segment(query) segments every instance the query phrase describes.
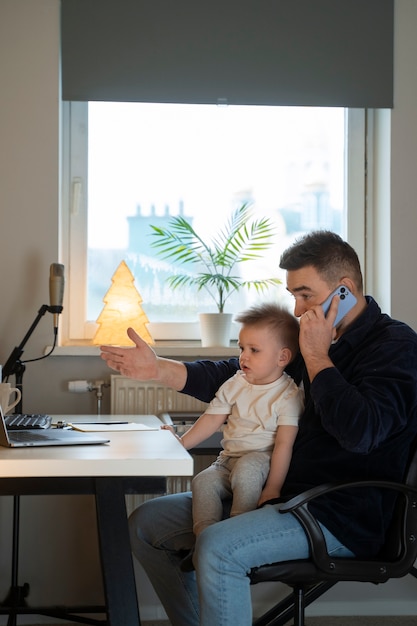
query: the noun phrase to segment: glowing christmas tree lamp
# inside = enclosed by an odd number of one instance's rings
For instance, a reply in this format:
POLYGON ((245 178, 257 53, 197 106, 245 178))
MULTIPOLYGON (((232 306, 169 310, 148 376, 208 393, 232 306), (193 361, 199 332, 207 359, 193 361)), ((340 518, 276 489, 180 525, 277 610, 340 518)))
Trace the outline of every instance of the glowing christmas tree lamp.
POLYGON ((103 299, 105 305, 96 321, 99 326, 93 340, 93 345, 113 345, 128 346, 133 344, 126 333, 128 327, 132 327, 144 341, 153 346, 154 341, 146 327, 149 321, 141 306, 143 299, 134 285, 134 277, 126 263, 122 260, 112 277, 112 284, 103 299))

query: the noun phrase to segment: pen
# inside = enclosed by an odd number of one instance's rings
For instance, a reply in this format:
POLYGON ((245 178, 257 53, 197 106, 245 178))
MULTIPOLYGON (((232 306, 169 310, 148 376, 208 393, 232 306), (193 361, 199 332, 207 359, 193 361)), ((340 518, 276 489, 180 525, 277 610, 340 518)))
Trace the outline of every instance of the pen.
POLYGON ((98 422, 74 422, 73 425, 113 425, 111 424, 118 425, 123 424, 127 424, 130 422, 124 421, 116 421, 104 422, 100 422, 96 421, 98 422))

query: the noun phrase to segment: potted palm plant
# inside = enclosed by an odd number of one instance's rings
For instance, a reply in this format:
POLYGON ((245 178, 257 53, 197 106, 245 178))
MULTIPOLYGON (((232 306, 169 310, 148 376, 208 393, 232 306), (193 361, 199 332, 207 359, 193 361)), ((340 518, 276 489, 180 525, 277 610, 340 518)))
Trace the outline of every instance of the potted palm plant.
POLYGON ((185 288, 193 286, 200 290, 206 290, 216 305, 217 314, 199 314, 202 333, 202 345, 229 345, 232 314, 225 313, 225 305, 231 295, 245 288, 254 289, 258 292, 264 292, 268 287, 280 284, 280 280, 274 277, 256 280, 244 280, 236 271, 239 264, 259 258, 272 245, 275 227, 269 218, 252 219, 251 205, 245 203, 232 213, 225 224, 210 241, 206 241, 194 229, 188 220, 181 216, 172 217, 166 229, 151 225, 154 240, 151 244, 163 258, 196 268, 195 272, 173 274, 166 280, 172 289, 185 288), (203 331, 207 326, 207 316, 211 317, 215 316, 217 335, 209 339, 203 331))

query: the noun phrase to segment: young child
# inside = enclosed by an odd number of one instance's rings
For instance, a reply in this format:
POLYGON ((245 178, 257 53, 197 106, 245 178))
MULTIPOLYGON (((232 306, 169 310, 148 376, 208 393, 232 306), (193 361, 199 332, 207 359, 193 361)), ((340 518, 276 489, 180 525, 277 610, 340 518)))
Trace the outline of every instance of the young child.
POLYGON ((240 370, 232 378, 222 385, 203 415, 179 439, 186 449, 193 448, 223 426, 222 451, 212 465, 195 476, 192 483, 193 531, 197 535, 209 525, 221 520, 223 513, 222 501, 232 498, 231 517, 254 509, 266 501, 280 496, 280 492, 290 464, 293 444, 298 431, 298 420, 304 405, 304 397, 302 392, 284 370, 298 352, 298 340, 299 326, 297 319, 282 307, 274 304, 262 304, 251 308, 236 317, 236 321, 242 324, 239 334, 240 370))

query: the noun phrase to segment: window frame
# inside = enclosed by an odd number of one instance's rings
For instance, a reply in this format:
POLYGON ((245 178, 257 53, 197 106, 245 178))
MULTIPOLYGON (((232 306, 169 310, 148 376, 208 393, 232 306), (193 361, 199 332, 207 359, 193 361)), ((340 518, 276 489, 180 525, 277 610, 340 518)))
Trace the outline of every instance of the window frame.
MULTIPOLYGON (((90 345, 96 329, 96 323, 85 319, 87 308, 87 284, 88 222, 87 192, 88 178, 88 102, 62 102, 62 197, 61 204, 62 246, 63 258, 67 271, 64 304, 67 315, 63 316, 60 338, 60 345, 90 345)), ((347 152, 345 164, 345 186, 347 214, 347 238, 358 253, 362 266, 365 267, 366 177, 367 109, 346 109, 346 131, 347 152)), ((179 336, 183 342, 195 340, 198 335, 198 323, 178 323, 158 323, 158 337, 163 340, 178 342, 179 336)), ((152 323, 150 329, 152 335, 152 323)))

